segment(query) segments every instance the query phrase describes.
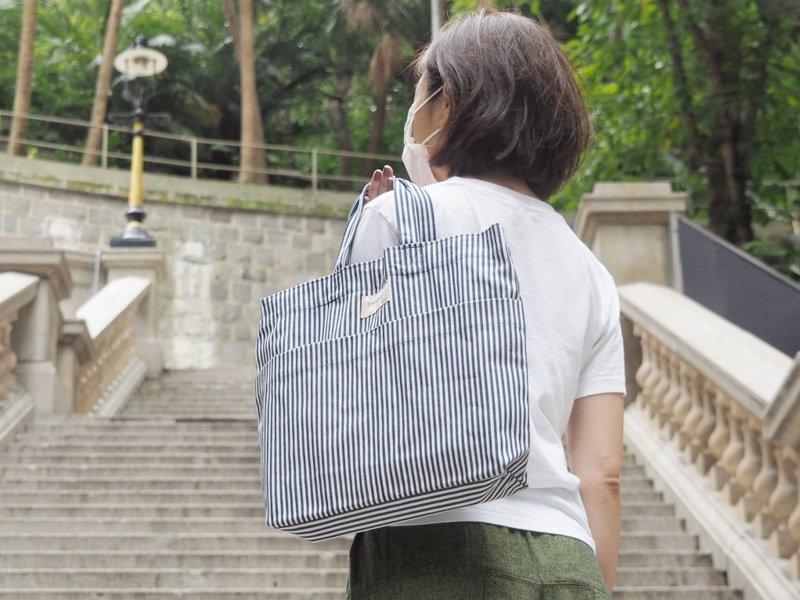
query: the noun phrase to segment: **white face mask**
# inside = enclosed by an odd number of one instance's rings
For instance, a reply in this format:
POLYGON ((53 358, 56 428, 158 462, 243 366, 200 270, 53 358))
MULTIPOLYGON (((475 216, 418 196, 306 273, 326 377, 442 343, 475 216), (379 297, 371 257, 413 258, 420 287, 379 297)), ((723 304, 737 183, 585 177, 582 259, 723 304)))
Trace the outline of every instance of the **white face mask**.
POLYGON ((422 141, 418 143, 414 142, 412 135, 413 116, 444 88, 440 87, 430 95, 416 108, 412 105, 409 109, 404 129, 404 147, 402 155, 402 160, 411 181, 421 186, 429 185, 437 182, 429 163, 429 155, 426 143, 442 129, 435 130, 422 141))

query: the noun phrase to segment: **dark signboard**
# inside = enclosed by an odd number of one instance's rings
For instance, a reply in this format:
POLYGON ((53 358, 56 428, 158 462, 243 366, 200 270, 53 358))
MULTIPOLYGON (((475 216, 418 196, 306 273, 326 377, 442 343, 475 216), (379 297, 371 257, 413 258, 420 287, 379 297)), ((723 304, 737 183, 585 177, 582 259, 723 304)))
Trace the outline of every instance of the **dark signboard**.
POLYGON ((741 251, 682 217, 678 217, 678 243, 683 293, 731 322, 749 331, 771 345, 792 357, 800 350, 800 287, 778 273, 759 263, 741 251))

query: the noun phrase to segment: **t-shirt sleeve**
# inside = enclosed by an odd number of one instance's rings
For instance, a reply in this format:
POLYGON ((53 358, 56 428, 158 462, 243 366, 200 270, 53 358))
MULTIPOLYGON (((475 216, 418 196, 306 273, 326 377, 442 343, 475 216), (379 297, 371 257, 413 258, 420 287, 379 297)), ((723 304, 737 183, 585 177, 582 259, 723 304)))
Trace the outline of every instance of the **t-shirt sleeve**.
POLYGON ((594 290, 595 298, 594 306, 596 311, 595 326, 587 341, 588 351, 585 356, 578 380, 576 398, 605 393, 625 393, 625 372, 622 336, 620 322, 620 307, 618 293, 612 277, 604 269, 594 290))
POLYGON ((382 257, 385 249, 399 244, 399 238, 380 208, 383 203, 380 196, 368 204, 364 209, 355 234, 350 262, 352 264, 374 260, 382 257))

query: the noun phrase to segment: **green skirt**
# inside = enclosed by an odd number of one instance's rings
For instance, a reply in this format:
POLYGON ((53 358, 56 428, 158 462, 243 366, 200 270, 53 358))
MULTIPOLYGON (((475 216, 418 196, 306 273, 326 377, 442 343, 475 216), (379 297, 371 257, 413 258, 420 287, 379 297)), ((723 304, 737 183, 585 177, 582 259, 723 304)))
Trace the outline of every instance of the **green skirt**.
POLYGON ((579 540, 570 537, 524 531, 482 523, 460 522, 406 527, 389 527, 358 534, 351 545, 347 599, 355 600, 608 600, 609 596, 594 554, 590 547, 579 540))

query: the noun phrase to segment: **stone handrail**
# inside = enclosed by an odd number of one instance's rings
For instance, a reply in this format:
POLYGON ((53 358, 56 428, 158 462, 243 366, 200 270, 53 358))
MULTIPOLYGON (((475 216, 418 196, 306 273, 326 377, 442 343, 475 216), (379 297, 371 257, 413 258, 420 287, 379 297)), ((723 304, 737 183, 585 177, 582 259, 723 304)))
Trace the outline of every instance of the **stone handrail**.
MULTIPOLYGON (((632 327, 633 339, 627 339, 627 354, 642 357, 635 372, 635 404, 627 409, 632 416, 648 423, 652 431, 660 430, 661 441, 672 446, 716 494, 721 503, 740 522, 742 534, 753 538, 750 550, 763 551, 780 572, 800 580, 800 505, 798 498, 800 475, 800 433, 797 426, 800 415, 800 356, 794 360, 675 291, 657 285, 638 283, 619 287, 623 317, 632 327)), ((754 580, 752 597, 771 597, 762 585, 779 585, 773 582, 765 583, 763 573, 751 576, 742 576, 754 580)), ((782 589, 780 597, 800 597, 795 584, 782 589)), ((742 571, 755 568, 751 562, 740 567, 742 571)))
POLYGON ((141 380, 146 370, 145 362, 138 356, 136 341, 136 320, 139 315, 140 307, 150 291, 151 283, 147 278, 130 276, 112 280, 76 311, 76 317, 85 322, 94 346, 93 358, 80 366, 76 405, 77 412, 85 413, 109 403, 118 392, 118 388, 131 378, 131 372, 136 371, 133 380, 141 380))
POLYGON ((17 320, 20 310, 35 299, 39 280, 36 276, 13 272, 2 272, 0 276, 0 401, 6 400, 17 388, 17 382, 14 371, 17 364, 17 356, 12 345, 12 340, 11 336, 14 322, 17 320))

